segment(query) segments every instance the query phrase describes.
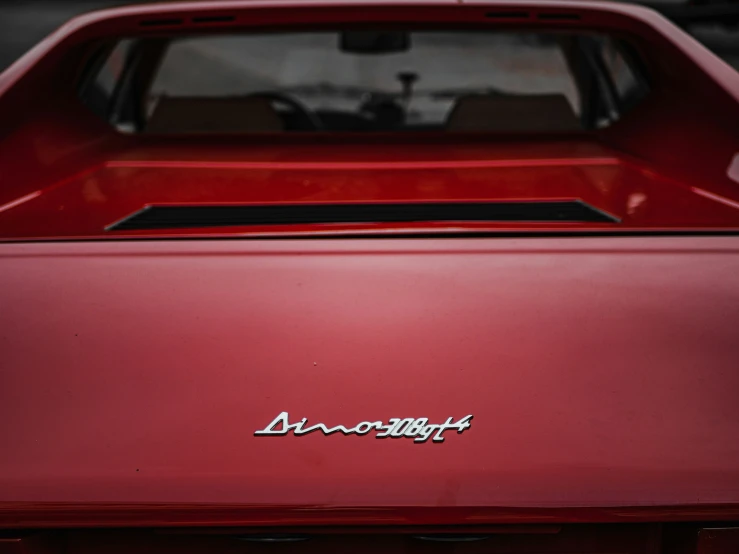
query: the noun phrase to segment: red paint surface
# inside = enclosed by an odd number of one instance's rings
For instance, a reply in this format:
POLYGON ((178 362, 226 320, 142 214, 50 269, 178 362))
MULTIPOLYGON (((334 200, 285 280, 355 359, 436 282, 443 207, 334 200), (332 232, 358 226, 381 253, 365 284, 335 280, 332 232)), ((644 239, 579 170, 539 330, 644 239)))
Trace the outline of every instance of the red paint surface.
POLYGON ((13 424, 0 427, 0 500, 4 525, 35 520, 28 503, 58 502, 51 513, 77 502, 89 521, 134 521, 136 504, 184 504, 196 522, 348 522, 360 511, 362 521, 421 523, 446 514, 453 523, 482 523, 525 519, 568 518, 567 512, 546 516, 546 509, 596 507, 610 512, 568 517, 618 519, 623 507, 684 506, 681 512, 655 511, 651 518, 692 517, 716 506, 739 502, 739 420, 736 324, 739 317, 739 284, 725 277, 739 272, 739 249, 734 238, 447 240, 8 244, 0 247, 0 286, 5 324, 1 335, 3 360, 0 419, 13 424), (392 417, 428 417, 434 421, 474 414, 473 427, 438 444, 342 435, 265 438, 252 436, 285 409, 294 417, 343 425, 392 417), (193 509, 198 504, 240 505, 238 509, 193 509), (94 502, 118 504, 96 510, 94 502))
MULTIPOLYGON (((0 527, 203 525, 491 524, 504 522, 718 520, 739 519, 739 340, 739 245, 736 238, 638 238, 629 239, 218 241, 3 244, 0 252, 0 527), (429 417, 434 421, 474 414, 472 429, 439 445, 344 436, 259 439, 252 435, 285 409, 294 417, 345 425, 398 416, 429 417)), ((128 7, 80 18, 60 29, 0 77, 0 169, 0 238, 114 237, 103 227, 149 203, 239 203, 541 198, 580 198, 623 219, 618 229, 738 229, 739 185, 727 175, 738 146, 739 75, 654 13, 633 6, 582 2, 457 4, 450 2, 363 6, 252 2, 174 4, 128 7), (552 27, 534 17, 540 10, 576 11, 582 18, 565 26, 624 34, 633 40, 651 71, 654 89, 649 99, 611 129, 568 137, 421 136, 216 138, 127 137, 117 134, 79 105, 72 77, 96 39, 141 32, 140 19, 162 14, 184 14, 183 32, 193 32, 192 13, 236 12, 235 28, 288 24, 382 21, 509 26, 483 18, 491 6, 531 9, 530 27, 552 27)), ((238 234, 265 229, 188 230, 193 235, 238 234)))
POLYGON ((203 147, 179 148, 183 161, 114 160, 68 177, 9 203, 0 220, 0 234, 6 238, 106 236, 111 239, 129 235, 181 235, 239 233, 438 228, 475 229, 593 229, 614 230, 660 228, 739 228, 739 210, 734 202, 696 187, 690 188, 648 170, 636 162, 607 155, 608 151, 586 140, 564 144, 541 142, 519 146, 518 151, 529 158, 497 158, 486 151, 485 145, 429 145, 406 148, 403 161, 373 161, 363 145, 330 149, 340 161, 314 161, 326 156, 325 148, 294 145, 280 148, 278 159, 262 161, 263 157, 275 158, 276 148, 254 148, 239 161, 223 161, 236 150, 208 148, 208 161, 189 162, 189 158, 203 155, 203 147), (565 223, 541 224, 507 222, 498 223, 323 225, 277 226, 149 231, 104 231, 108 226, 149 205, 369 202, 499 201, 503 200, 579 199, 620 219, 620 224, 565 223), (536 153, 549 153, 558 157, 535 158, 536 153))
MULTIPOLYGON (((104 228, 149 204, 418 201, 534 198, 581 199, 622 219, 617 229, 739 229, 739 190, 729 171, 739 143, 739 74, 652 11, 624 4, 549 2, 389 4, 345 5, 330 2, 324 5, 259 2, 218 2, 125 7, 80 17, 62 28, 0 76, 0 115, 5 123, 0 163, 6 178, 0 191, 0 238, 115 237, 126 235, 212 235, 275 232, 311 233, 432 228, 440 231, 450 225, 409 225, 250 227, 110 233, 104 228), (443 134, 271 136, 249 138, 121 136, 86 110, 77 98, 73 79, 99 38, 163 32, 139 25, 142 20, 156 16, 181 18, 184 24, 166 29, 173 34, 274 26, 399 21, 459 27, 592 29, 627 37, 645 60, 653 89, 649 97, 610 129, 567 136, 508 136, 443 134), (486 12, 513 7, 531 14, 527 23, 486 19, 486 12), (199 26, 191 20, 194 16, 232 15, 233 23, 199 26), (575 13, 580 20, 554 22, 537 19, 539 12, 575 13)), ((599 229, 604 225, 506 224, 453 225, 458 229, 599 229)))

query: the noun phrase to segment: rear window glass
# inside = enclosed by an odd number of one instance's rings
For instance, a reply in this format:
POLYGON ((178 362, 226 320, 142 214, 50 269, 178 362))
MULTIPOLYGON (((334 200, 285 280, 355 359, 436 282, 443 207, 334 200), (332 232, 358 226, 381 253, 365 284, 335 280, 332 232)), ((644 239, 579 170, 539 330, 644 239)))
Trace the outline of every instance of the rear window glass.
POLYGON ((619 101, 622 107, 628 107, 637 103, 647 94, 648 90, 647 84, 644 78, 640 78, 638 73, 628 60, 635 55, 627 49, 613 41, 600 40, 600 52, 608 75, 612 83, 619 101))
POLYGON ((108 111, 111 107, 110 103, 116 94, 116 88, 122 81, 123 70, 126 66, 133 42, 129 39, 120 41, 111 47, 104 49, 101 53, 104 57, 97 56, 95 65, 97 71, 86 87, 82 91, 82 97, 86 104, 101 115, 108 117, 108 111))
POLYGON ((138 54, 125 56, 129 66, 121 68, 116 48, 98 76, 109 99, 103 115, 121 131, 152 133, 199 133, 411 131, 566 132, 603 125, 618 116, 618 95, 627 94, 638 79, 624 59, 618 57, 618 47, 604 36, 595 41, 576 35, 553 33, 431 31, 399 31, 395 30, 244 34, 177 38, 148 45, 142 40, 135 48, 138 54), (112 64, 124 86, 110 85, 109 68, 112 64), (610 58, 599 65, 590 63, 592 56, 607 51, 610 58), (598 80, 592 74, 606 67, 611 74, 598 80))
POLYGON ((132 40, 123 40, 116 44, 101 67, 96 79, 96 83, 105 94, 112 95, 117 84, 120 80, 131 49, 132 40))

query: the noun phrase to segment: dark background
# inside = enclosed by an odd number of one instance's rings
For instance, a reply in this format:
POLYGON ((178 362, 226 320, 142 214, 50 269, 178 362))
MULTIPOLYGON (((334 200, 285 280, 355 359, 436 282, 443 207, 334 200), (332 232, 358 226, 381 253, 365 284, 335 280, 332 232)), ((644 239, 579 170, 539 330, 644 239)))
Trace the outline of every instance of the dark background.
MULTIPOLYGON (((0 72, 4 69, 31 47, 71 17, 86 11, 119 5, 135 3, 131 0, 0 0, 0 72)), ((726 28, 720 25, 701 25, 689 27, 689 31, 711 49, 739 70, 739 28, 726 28)), ((669 3, 671 0, 663 0, 659 3, 669 3)))

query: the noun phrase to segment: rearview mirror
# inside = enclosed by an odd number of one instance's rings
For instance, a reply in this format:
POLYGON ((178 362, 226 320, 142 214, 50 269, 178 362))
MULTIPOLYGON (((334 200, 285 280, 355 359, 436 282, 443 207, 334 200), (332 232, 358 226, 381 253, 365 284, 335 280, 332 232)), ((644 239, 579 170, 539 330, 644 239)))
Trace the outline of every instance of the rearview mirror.
POLYGON ((341 33, 340 38, 340 51, 355 54, 368 54, 372 55, 405 52, 410 48, 410 35, 406 32, 389 32, 359 31, 346 31, 341 33))

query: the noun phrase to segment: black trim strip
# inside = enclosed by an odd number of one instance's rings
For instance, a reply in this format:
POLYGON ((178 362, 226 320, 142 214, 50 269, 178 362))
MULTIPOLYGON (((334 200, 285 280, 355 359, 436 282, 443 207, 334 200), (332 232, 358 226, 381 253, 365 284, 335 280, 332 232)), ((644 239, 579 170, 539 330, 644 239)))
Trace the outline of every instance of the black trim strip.
POLYGON ((211 206, 149 206, 107 227, 108 231, 246 226, 321 224, 381 223, 499 221, 532 222, 583 222, 618 223, 618 219, 579 200, 569 201, 534 201, 455 203, 368 203, 312 204, 227 205, 211 206))
POLYGON ((529 12, 523 11, 492 11, 486 13, 484 17, 491 19, 528 19, 530 15, 529 12))
POLYGON ((233 22, 236 20, 236 16, 226 15, 224 16, 203 16, 193 17, 191 20, 192 22, 197 24, 208 23, 224 23, 233 22))
POLYGON ((183 19, 179 18, 168 18, 164 19, 157 19, 143 20, 139 22, 139 25, 143 27, 165 26, 169 26, 180 25, 184 23, 183 19))
POLYGON ((580 16, 578 14, 570 13, 540 13, 537 18, 540 20, 555 21, 569 21, 580 20, 580 16))

